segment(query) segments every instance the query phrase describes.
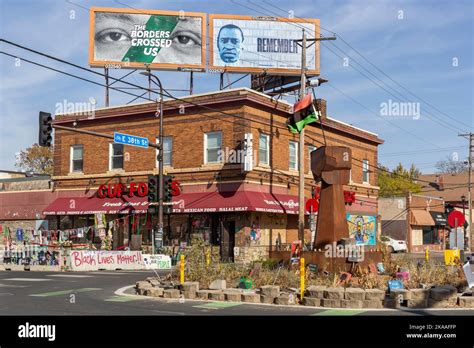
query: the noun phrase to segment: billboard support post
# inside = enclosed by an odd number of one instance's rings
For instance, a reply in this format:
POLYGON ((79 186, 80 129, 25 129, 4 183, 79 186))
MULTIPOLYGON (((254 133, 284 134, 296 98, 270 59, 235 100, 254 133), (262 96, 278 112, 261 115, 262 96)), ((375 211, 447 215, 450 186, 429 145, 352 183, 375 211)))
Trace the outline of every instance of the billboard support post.
POLYGON ((191 96, 193 93, 193 86, 194 82, 193 71, 191 71, 190 74, 190 85, 189 92, 191 96))
POLYGON ((105 88, 105 107, 108 107, 109 105, 109 69, 106 67, 104 67, 105 83, 106 87, 105 88))

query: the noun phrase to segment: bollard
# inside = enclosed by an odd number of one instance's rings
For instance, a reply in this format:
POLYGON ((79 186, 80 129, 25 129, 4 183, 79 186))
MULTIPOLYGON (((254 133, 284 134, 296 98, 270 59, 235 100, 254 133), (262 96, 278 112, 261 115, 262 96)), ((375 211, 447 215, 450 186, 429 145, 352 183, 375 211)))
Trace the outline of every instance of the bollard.
POLYGON ((300 261, 300 298, 301 302, 303 300, 305 285, 304 286, 305 278, 305 262, 304 258, 301 258, 300 261))
POLYGON ((206 261, 206 265, 209 266, 211 262, 211 258, 210 256, 211 252, 210 249, 206 249, 205 252, 206 261))
POLYGON ((425 252, 425 256, 426 262, 429 262, 429 249, 430 248, 426 247, 425 252))
POLYGON ((184 255, 181 255, 180 258, 180 284, 183 284, 184 282, 184 265, 185 267, 184 255))

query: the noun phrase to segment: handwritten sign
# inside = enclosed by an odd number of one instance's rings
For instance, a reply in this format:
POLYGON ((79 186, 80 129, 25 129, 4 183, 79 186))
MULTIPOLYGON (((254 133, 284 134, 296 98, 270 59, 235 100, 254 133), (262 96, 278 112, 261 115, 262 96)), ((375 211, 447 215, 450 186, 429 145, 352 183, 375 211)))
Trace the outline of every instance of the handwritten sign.
POLYGON ((85 251, 73 250, 70 254, 70 266, 73 271, 86 271, 103 269, 107 270, 124 269, 132 270, 143 269, 145 268, 141 251, 85 251))
POLYGON ((144 254, 142 255, 144 263, 146 269, 156 269, 160 270, 165 269, 171 269, 171 257, 167 255, 160 255, 162 254, 154 255, 144 254))

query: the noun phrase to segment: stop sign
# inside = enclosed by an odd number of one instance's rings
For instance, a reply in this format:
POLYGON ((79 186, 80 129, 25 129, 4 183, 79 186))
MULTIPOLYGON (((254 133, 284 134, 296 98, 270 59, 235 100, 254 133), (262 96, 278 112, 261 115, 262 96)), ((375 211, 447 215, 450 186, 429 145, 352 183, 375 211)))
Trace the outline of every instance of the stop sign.
POLYGON ((318 210, 319 204, 317 199, 313 198, 309 199, 308 199, 306 203, 306 211, 309 212, 317 212, 318 210))
POLYGON ((459 211, 452 211, 452 212, 448 214, 447 220, 448 224, 452 227, 459 227, 463 226, 465 222, 465 218, 463 213, 459 211))

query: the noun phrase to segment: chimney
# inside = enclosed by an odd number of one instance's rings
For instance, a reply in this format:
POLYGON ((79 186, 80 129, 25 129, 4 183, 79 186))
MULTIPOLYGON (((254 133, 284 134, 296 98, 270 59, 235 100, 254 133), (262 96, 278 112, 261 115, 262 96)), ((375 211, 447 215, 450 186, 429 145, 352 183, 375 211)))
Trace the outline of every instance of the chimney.
POLYGON ((322 119, 326 119, 327 118, 327 114, 326 113, 327 107, 326 103, 327 103, 325 99, 316 99, 316 104, 315 106, 317 111, 319 111, 322 119))
POLYGON ((443 176, 440 176, 438 180, 438 189, 441 191, 445 190, 444 189, 444 183, 443 176))

